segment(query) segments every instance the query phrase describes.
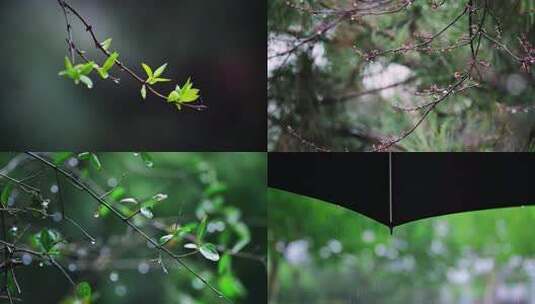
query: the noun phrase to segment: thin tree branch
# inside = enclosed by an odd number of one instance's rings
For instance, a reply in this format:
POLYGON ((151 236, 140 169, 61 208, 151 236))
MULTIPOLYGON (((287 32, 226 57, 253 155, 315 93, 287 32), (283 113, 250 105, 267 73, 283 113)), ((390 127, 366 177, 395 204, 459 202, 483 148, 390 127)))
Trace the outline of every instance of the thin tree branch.
MULTIPOLYGON (((90 35, 96 48, 102 52, 106 57, 110 57, 111 53, 104 48, 97 38, 92 25, 76 10, 64 0, 57 0, 62 8, 67 10, 71 12, 82 22, 85 27, 85 29, 90 35)), ((141 84, 146 86, 150 92, 167 102, 167 96, 159 92, 150 85, 144 79, 139 76, 131 69, 127 67, 124 63, 119 60, 115 60, 116 64, 124 71, 141 84)), ((182 106, 199 111, 207 109, 207 106, 202 104, 195 105, 184 103, 180 105, 182 106)), ((71 38, 70 41, 70 48, 74 49, 75 47, 71 38)), ((80 55, 80 51, 77 53, 80 55)))
POLYGON ((137 226, 131 222, 128 218, 124 216, 108 202, 84 183, 70 173, 46 159, 33 152, 25 152, 29 155, 43 163, 45 165, 57 171, 62 175, 73 183, 78 185, 81 189, 94 199, 97 203, 109 209, 113 215, 122 221, 157 249, 165 253, 183 267, 191 274, 198 279, 214 293, 220 298, 229 303, 233 303, 229 299, 216 288, 184 262, 178 255, 172 252, 167 248, 162 246, 156 241, 149 236, 137 226))

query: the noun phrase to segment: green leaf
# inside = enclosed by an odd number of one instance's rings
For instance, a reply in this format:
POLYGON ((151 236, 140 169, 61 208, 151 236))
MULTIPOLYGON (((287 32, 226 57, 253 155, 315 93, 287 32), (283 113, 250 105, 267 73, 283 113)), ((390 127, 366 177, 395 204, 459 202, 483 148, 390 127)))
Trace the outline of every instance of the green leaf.
POLYGON ((205 235, 207 223, 207 217, 205 216, 197 228, 197 234, 196 232, 197 241, 198 243, 202 243, 203 240, 205 235))
POLYGON ((92 165, 98 170, 100 170, 102 165, 101 164, 99 157, 94 153, 91 153, 91 157, 90 160, 92 165))
POLYGON ((96 64, 92 61, 89 62, 80 66, 79 70, 81 75, 86 75, 90 74, 93 69, 94 69, 95 65, 96 64))
POLYGON ((141 152, 140 155, 145 165, 146 166, 150 168, 154 167, 154 162, 152 157, 149 153, 143 152, 141 152))
POLYGON ((6 208, 8 205, 8 201, 12 191, 12 185, 9 183, 7 183, 3 188, 0 198, 3 208, 6 208))
POLYGON ((171 79, 163 78, 157 78, 153 79, 154 84, 155 83, 162 82, 167 82, 171 81, 171 79))
POLYGON ((177 102, 178 102, 179 98, 180 98, 180 94, 176 91, 172 91, 169 95, 167 99, 167 101, 172 103, 177 102))
POLYGON ((179 102, 181 103, 185 103, 192 102, 196 100, 200 97, 198 93, 200 93, 198 89, 193 88, 193 85, 190 78, 189 80, 189 77, 187 81, 181 89, 178 85, 177 88, 178 92, 180 96, 179 97, 179 102))
POLYGON ((211 243, 205 243, 200 246, 200 253, 207 259, 213 261, 218 261, 220 258, 219 254, 215 245, 211 243))
POLYGON ((144 84, 141 89, 141 95, 144 100, 146 99, 146 93, 147 95, 146 91, 146 87, 144 84))
POLYGON ((66 70, 70 70, 73 69, 73 65, 72 64, 67 56, 66 55, 64 61, 66 70))
POLYGON ((39 239, 40 244, 45 251, 48 252, 52 249, 55 244, 55 240, 56 240, 55 234, 47 229, 43 229, 40 234, 39 239))
POLYGON ((84 281, 84 282, 79 283, 76 288, 76 297, 81 300, 86 301, 90 301, 91 299, 91 294, 92 292, 91 287, 89 283, 84 281))
POLYGON ((233 247, 231 250, 232 253, 236 253, 243 249, 246 245, 250 243, 251 239, 251 237, 250 232, 247 226, 243 223, 242 222, 238 222, 232 226, 238 236, 239 240, 233 247))
POLYGON ((104 50, 108 50, 111 47, 112 39, 113 38, 109 38, 105 40, 101 43, 100 44, 104 50))
POLYGON ((153 77, 150 78, 158 78, 165 70, 167 66, 167 63, 164 64, 158 68, 154 72, 153 77))
POLYGON ((179 104, 182 103, 186 103, 196 101, 199 97, 199 90, 193 87, 193 83, 192 85, 191 79, 188 79, 185 84, 181 87, 177 85, 175 90, 170 93, 167 98, 167 101, 171 103, 176 103, 178 109, 180 110, 181 108, 179 104))
POLYGON ((103 65, 101 69, 106 73, 112 68, 116 61, 119 56, 120 55, 116 52, 113 52, 106 60, 103 65))
POLYGON ((218 286, 221 292, 226 296, 230 298, 234 298, 242 296, 245 292, 246 291, 244 286, 243 285, 236 277, 229 273, 218 278, 218 286))
POLYGON ((146 73, 148 77, 148 79, 149 79, 153 78, 153 74, 152 70, 147 64, 143 63, 142 62, 142 66, 146 73))
POLYGON ((80 160, 86 160, 90 158, 91 154, 90 152, 82 152, 78 154, 77 157, 80 160))
POLYGON ((103 70, 102 69, 102 68, 97 67, 97 71, 101 78, 103 79, 107 79, 109 77, 109 73, 103 70))
POLYGON ((231 256, 228 254, 224 254, 221 258, 218 263, 218 272, 219 274, 230 273, 231 271, 231 256))
POLYGON ((53 161, 55 165, 60 165, 62 164, 72 156, 73 156, 74 153, 70 152, 58 152, 53 154, 53 161))
POLYGON ((84 75, 81 75, 80 77, 80 81, 86 85, 88 89, 92 89, 93 88, 93 84, 92 80, 88 77, 84 75))

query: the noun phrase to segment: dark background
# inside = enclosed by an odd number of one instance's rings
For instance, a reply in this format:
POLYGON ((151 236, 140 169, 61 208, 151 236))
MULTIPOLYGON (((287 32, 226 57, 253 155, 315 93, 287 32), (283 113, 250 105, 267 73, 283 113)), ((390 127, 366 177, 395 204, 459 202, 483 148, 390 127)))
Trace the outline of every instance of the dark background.
MULTIPOLYGON (((68 2, 91 22, 99 40, 113 38, 112 50, 118 50, 121 60, 138 74, 143 75, 140 63, 144 62, 155 68, 164 63, 169 62, 165 75, 182 83, 191 75, 209 109, 200 113, 189 110, 177 111, 161 100, 150 94, 144 103, 139 95, 140 84, 114 68, 112 73, 122 79, 120 85, 100 80, 94 74, 95 88, 89 90, 57 75, 63 67, 63 59, 67 52, 65 24, 61 9, 55 0, 0 1, 0 56, 2 60, 0 96, 0 149, 78 150, 181 150, 240 151, 265 150, 266 144, 265 95, 266 87, 266 3, 262 1, 236 0, 230 1, 199 1, 191 0, 169 1, 89 1, 73 0, 68 2)), ((87 51, 90 58, 101 64, 104 58, 94 48, 80 23, 73 19, 74 37, 77 46, 87 51)), ((162 84, 162 91, 170 92, 175 84, 162 84)))

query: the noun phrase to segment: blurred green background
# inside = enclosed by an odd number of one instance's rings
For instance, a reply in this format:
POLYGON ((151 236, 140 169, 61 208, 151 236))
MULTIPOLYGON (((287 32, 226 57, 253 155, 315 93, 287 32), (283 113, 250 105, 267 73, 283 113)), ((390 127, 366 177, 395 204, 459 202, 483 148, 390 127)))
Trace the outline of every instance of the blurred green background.
MULTIPOLYGON (((64 57, 67 53, 65 20, 56 0, 0 1, 0 33, 3 42, 0 47, 3 68, 0 77, 0 128, 3 132, 0 148, 14 150, 36 147, 42 150, 85 149, 110 151, 138 149, 160 151, 176 150, 183 151, 264 151, 266 146, 265 93, 265 26, 266 2, 244 0, 222 1, 169 0, 145 2, 133 1, 73 0, 67 1, 92 23, 99 39, 113 38, 112 50, 117 50, 125 64, 142 76, 141 61, 155 67, 169 62, 166 75, 182 84, 190 75, 208 107, 208 111, 200 113, 187 110, 180 112, 154 96, 141 100, 139 83, 114 68, 114 75, 121 78, 120 86, 108 81, 97 80, 93 89, 89 90, 57 75, 63 67, 64 57)), ((98 63, 103 63, 103 56, 95 50, 89 36, 77 21, 73 21, 74 37, 76 44, 98 63)), ((174 84, 162 84, 166 91, 174 89, 174 84)))
MULTIPOLYGON (((154 166, 149 167, 142 157, 133 153, 96 153, 102 165, 99 171, 90 160, 79 160, 75 154, 49 153, 41 155, 55 160, 68 170, 80 176, 85 183, 102 193, 114 189, 106 199, 126 215, 133 207, 119 200, 130 197, 143 201, 158 193, 166 194, 168 198, 153 208, 154 218, 150 220, 140 215, 133 217, 134 222, 156 240, 166 233, 168 226, 176 223, 185 226, 191 223, 198 223, 207 214, 208 220, 206 240, 217 245, 221 256, 241 240, 248 240, 245 247, 231 256, 231 270, 222 272, 217 262, 209 261, 199 254, 183 258, 184 262, 200 274, 235 303, 264 303, 267 295, 266 268, 266 158, 264 153, 148 153, 154 166)), ((60 178, 60 187, 65 207, 65 214, 76 221, 97 240, 93 246, 78 229, 64 220, 60 222, 29 216, 8 216, 9 242, 21 236, 19 245, 32 248, 30 236, 44 228, 58 231, 69 243, 60 246, 61 255, 57 259, 77 282, 88 281, 93 289, 94 303, 175 303, 188 304, 223 303, 220 299, 174 261, 163 259, 169 274, 157 263, 158 253, 122 222, 98 207, 95 201, 85 193, 72 186, 66 179, 60 178), (29 223, 29 230, 22 233, 29 223)), ((65 277, 55 268, 49 265, 42 266, 35 258, 30 266, 16 268, 17 277, 22 289, 23 303, 56 303, 72 294, 72 289, 65 277)), ((54 171, 25 154, 13 153, 0 153, 0 173, 19 179, 32 175, 26 182, 40 189, 45 198, 50 199, 47 212, 51 215, 60 211, 59 195, 54 171)), ((12 190, 9 203, 12 208, 34 207, 41 208, 41 202, 32 200, 21 191, 12 190)), ((177 239, 168 243, 167 247, 177 254, 191 251, 183 248, 186 240, 177 239)), ((0 177, 0 187, 6 187, 6 179, 0 177)))
POLYGON ((535 303, 535 246, 532 227, 535 220, 535 207, 499 209, 465 213, 427 219, 396 227, 391 237, 387 227, 359 214, 335 205, 282 191, 270 189, 268 193, 268 261, 269 303, 314 303, 318 304, 397 303, 478 304, 535 303))

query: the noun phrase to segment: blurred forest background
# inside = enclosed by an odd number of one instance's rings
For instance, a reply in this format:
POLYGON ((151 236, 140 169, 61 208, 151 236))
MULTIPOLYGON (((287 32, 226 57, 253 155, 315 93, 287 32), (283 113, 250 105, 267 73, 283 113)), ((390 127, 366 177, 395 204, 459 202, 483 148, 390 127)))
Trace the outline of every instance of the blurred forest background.
POLYGON ((396 227, 391 237, 388 228, 361 215, 335 205, 278 190, 268 190, 268 263, 269 303, 293 304, 298 303, 337 304, 356 303, 473 304, 535 304, 535 245, 531 227, 535 219, 535 207, 501 209, 464 213, 427 219, 396 227))
MULTIPOLYGON (((67 1, 92 23, 98 39, 113 38, 112 49, 118 51, 122 60, 139 75, 143 75, 141 61, 155 67, 169 62, 165 75, 183 84, 190 75, 195 86, 200 89, 203 100, 209 109, 201 113, 185 110, 181 112, 152 96, 143 101, 140 96, 140 84, 115 68, 113 74, 121 79, 119 86, 111 81, 97 80, 92 91, 58 76, 67 53, 66 27, 62 10, 56 0, 0 1, 0 34, 3 38, 0 53, 3 63, 0 93, 0 129, 4 130, 0 148, 18 151, 38 146, 40 150, 64 148, 83 150, 131 150, 137 147, 150 150, 264 151, 266 146, 265 99, 265 36, 266 3, 262 1, 233 0, 229 1, 162 0, 149 2, 96 0, 92 1, 71 0, 67 1)), ((103 57, 95 48, 83 26, 72 18, 75 44, 101 65, 103 57)), ((162 84, 171 91, 176 84, 162 84)))
POLYGON ((430 0, 416 1, 400 0, 378 1, 350 0, 302 1, 268 0, 268 142, 270 151, 367 151, 380 149, 398 151, 535 151, 535 74, 532 66, 535 62, 535 2, 531 0, 492 1, 488 0, 430 0))
MULTIPOLYGON (((234 303, 265 303, 267 291, 266 272, 266 159, 263 153, 112 153, 79 154, 64 152, 39 154, 64 168, 100 194, 114 207, 127 217, 142 206, 146 207, 130 220, 158 242, 176 254, 187 254, 182 260, 234 303), (214 245, 212 249, 202 254, 193 250, 190 243, 201 243, 201 239, 214 245), (205 217, 204 236, 198 237, 205 217)), ((5 213, 7 240, 23 248, 39 251, 46 251, 59 262, 76 283, 87 280, 92 290, 92 303, 162 303, 205 304, 225 302, 175 261, 159 251, 85 192, 80 190, 65 177, 27 154, 13 153, 0 153, 0 186, 3 204, 7 203, 5 213), (48 231, 51 239, 66 240, 49 249, 43 240, 48 231), (30 187, 36 187, 40 195, 27 191, 30 187), (11 179, 26 183, 28 187, 15 183, 11 179), (66 217, 60 216, 63 204, 66 217)), ((14 270, 23 294, 18 294, 14 280, 9 276, 9 287, 13 296, 22 299, 22 303, 76 303, 72 297, 74 291, 65 276, 47 260, 20 252, 15 252, 16 266, 14 270)), ((1 301, 8 302, 3 291, 1 301)), ((5 282, 3 274, 0 279, 3 288, 5 282)))

